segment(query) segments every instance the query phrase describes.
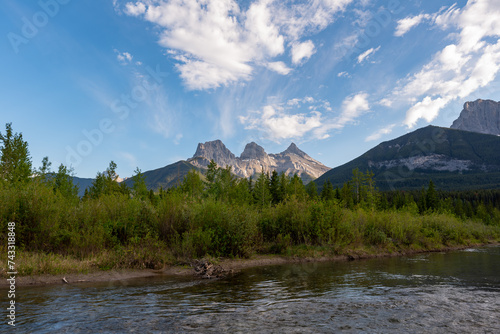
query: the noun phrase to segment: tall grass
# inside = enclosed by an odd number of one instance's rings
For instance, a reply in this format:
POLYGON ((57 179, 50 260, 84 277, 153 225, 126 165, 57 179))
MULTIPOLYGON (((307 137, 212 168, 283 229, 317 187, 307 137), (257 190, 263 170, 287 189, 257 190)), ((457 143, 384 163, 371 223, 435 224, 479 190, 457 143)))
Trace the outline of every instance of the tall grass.
POLYGON ((325 201, 290 198, 274 206, 263 206, 249 204, 233 204, 209 197, 194 198, 177 191, 162 194, 153 201, 117 194, 103 195, 97 199, 84 199, 67 198, 40 183, 32 182, 17 187, 0 185, 0 237, 2 265, 6 264, 7 222, 16 222, 16 245, 20 251, 17 258, 22 274, 58 273, 71 271, 84 272, 99 269, 126 268, 159 268, 165 265, 205 256, 218 257, 248 257, 257 253, 287 254, 294 247, 315 247, 329 254, 346 254, 355 249, 363 249, 375 252, 399 252, 407 250, 425 250, 500 241, 500 225, 458 218, 450 214, 429 213, 422 215, 411 209, 381 211, 360 208, 347 209, 335 199, 325 201))

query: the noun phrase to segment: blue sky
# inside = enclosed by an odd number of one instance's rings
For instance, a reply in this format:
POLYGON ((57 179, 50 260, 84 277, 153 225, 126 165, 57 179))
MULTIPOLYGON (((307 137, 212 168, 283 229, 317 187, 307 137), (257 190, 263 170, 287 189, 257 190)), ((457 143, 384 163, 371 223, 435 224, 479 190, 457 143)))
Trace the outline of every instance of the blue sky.
POLYGON ((285 150, 292 141, 314 158, 333 168, 345 163, 380 143, 427 125, 449 126, 458 117, 464 102, 478 98, 500 100, 500 3, 495 0, 458 1, 348 0, 278 1, 194 0, 96 1, 46 0, 26 2, 7 0, 0 3, 0 28, 3 36, 0 41, 0 117, 2 133, 7 122, 28 141, 34 165, 39 166, 43 157, 47 155, 55 168, 62 163, 73 167, 77 177, 93 177, 114 159, 121 177, 131 176, 137 166, 144 171, 158 168, 192 156, 199 142, 220 139, 238 156, 247 142, 255 141, 272 154, 285 150))

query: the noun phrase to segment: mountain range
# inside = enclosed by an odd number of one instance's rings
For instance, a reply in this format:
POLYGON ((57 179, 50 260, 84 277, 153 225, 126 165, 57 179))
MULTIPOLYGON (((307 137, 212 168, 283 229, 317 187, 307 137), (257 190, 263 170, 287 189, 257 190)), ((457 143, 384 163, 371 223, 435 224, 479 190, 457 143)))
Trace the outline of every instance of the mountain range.
MULTIPOLYGON (((232 166, 232 173, 239 177, 247 178, 275 170, 279 173, 283 173, 290 176, 297 174, 306 184, 322 175, 331 169, 311 157, 301 150, 293 143, 283 152, 275 154, 269 154, 260 146, 254 142, 248 143, 239 157, 235 156, 220 140, 216 140, 203 143, 199 143, 195 153, 192 158, 174 163, 154 170, 143 172, 148 189, 168 188, 176 186, 181 183, 185 175, 193 168, 203 174, 212 159, 220 167, 232 166)), ((83 196, 85 189, 92 184, 92 179, 85 179, 74 177, 74 182, 79 185, 79 194, 83 196)), ((123 181, 129 186, 133 186, 133 178, 128 178, 123 181)))
POLYGON ((427 126, 393 140, 381 143, 361 156, 343 165, 330 170, 315 181, 320 189, 328 179, 335 187, 340 187, 352 177, 352 172, 356 167, 361 171, 370 171, 374 173, 374 179, 379 190, 410 189, 420 189, 428 184, 431 179, 439 189, 448 190, 482 189, 489 188, 500 188, 500 137, 472 132, 432 126, 427 126))
POLYGON ((276 154, 267 154, 263 148, 254 142, 247 144, 244 150, 238 158, 229 150, 225 146, 220 140, 217 140, 198 145, 196 152, 192 158, 187 161, 191 164, 201 169, 206 168, 212 159, 221 167, 231 166, 234 174, 240 177, 247 178, 257 174, 270 173, 275 170, 279 173, 283 173, 290 176, 297 174, 306 183, 317 178, 326 172, 331 169, 311 157, 301 150, 293 143, 283 152, 276 154))
MULTIPOLYGON (((169 188, 178 185, 190 169, 195 169, 202 174, 212 159, 221 167, 231 166, 234 174, 239 177, 246 178, 275 170, 290 176, 296 174, 301 177, 305 184, 314 180, 320 190, 328 179, 335 187, 340 187, 352 177, 352 172, 356 167, 361 171, 372 171, 379 190, 406 189, 419 189, 432 179, 438 188, 445 190, 500 188, 500 103, 489 100, 477 100, 472 102, 466 102, 459 117, 450 128, 427 126, 392 140, 382 143, 355 159, 341 166, 331 169, 302 151, 293 143, 283 152, 275 154, 267 154, 263 148, 254 142, 247 144, 240 156, 236 156, 219 140, 211 141, 199 144, 193 157, 158 169, 144 172, 147 189, 169 188)), ((81 195, 93 180, 74 177, 74 182, 79 185, 81 195)), ((133 186, 133 179, 129 178, 123 181, 129 186, 133 186)))

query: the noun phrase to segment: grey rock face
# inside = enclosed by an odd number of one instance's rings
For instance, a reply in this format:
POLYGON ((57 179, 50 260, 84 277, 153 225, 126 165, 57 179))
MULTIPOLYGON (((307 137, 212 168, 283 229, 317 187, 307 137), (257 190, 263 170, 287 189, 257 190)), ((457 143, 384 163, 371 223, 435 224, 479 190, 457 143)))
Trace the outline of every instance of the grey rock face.
POLYGON ((293 143, 285 151, 278 154, 267 154, 263 148, 254 142, 247 144, 241 156, 237 157, 229 150, 225 146, 220 140, 209 142, 203 144, 199 144, 195 154, 189 162, 195 166, 205 168, 212 159, 221 167, 232 166, 232 172, 239 176, 247 178, 255 174, 266 173, 270 173, 275 170, 279 173, 284 173, 290 176, 296 174, 306 181, 317 178, 330 169, 330 168, 315 160, 302 151, 293 143))
POLYGON ((453 122, 451 128, 456 129, 487 134, 500 135, 500 102, 496 102, 491 100, 482 100, 480 99, 473 102, 466 102, 462 111, 458 119, 453 122))
POLYGON ((219 140, 212 141, 203 143, 199 143, 196 151, 192 159, 199 158, 204 158, 208 160, 208 162, 213 159, 218 165, 222 167, 226 167, 226 165, 233 165, 237 162, 234 154, 219 140))
POLYGON ((283 152, 281 154, 285 155, 288 154, 294 154, 300 157, 307 157, 309 158, 307 154, 299 149, 296 145, 295 143, 291 143, 289 147, 283 152))
POLYGON ((268 156, 264 149, 260 146, 254 142, 247 144, 243 152, 240 157, 240 159, 266 159, 268 156))

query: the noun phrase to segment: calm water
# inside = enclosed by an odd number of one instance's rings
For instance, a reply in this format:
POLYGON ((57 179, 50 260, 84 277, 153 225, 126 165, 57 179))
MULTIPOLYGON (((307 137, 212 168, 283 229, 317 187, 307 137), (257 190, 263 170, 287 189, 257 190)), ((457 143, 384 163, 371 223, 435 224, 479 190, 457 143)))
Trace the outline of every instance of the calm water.
POLYGON ((420 333, 500 333, 500 246, 445 253, 425 254, 407 258, 378 259, 340 263, 313 263, 255 268, 243 271, 240 275, 221 281, 202 281, 186 278, 159 277, 102 284, 89 284, 26 288, 19 288, 17 332, 58 333, 134 332, 139 333, 225 332, 230 333, 420 333))

